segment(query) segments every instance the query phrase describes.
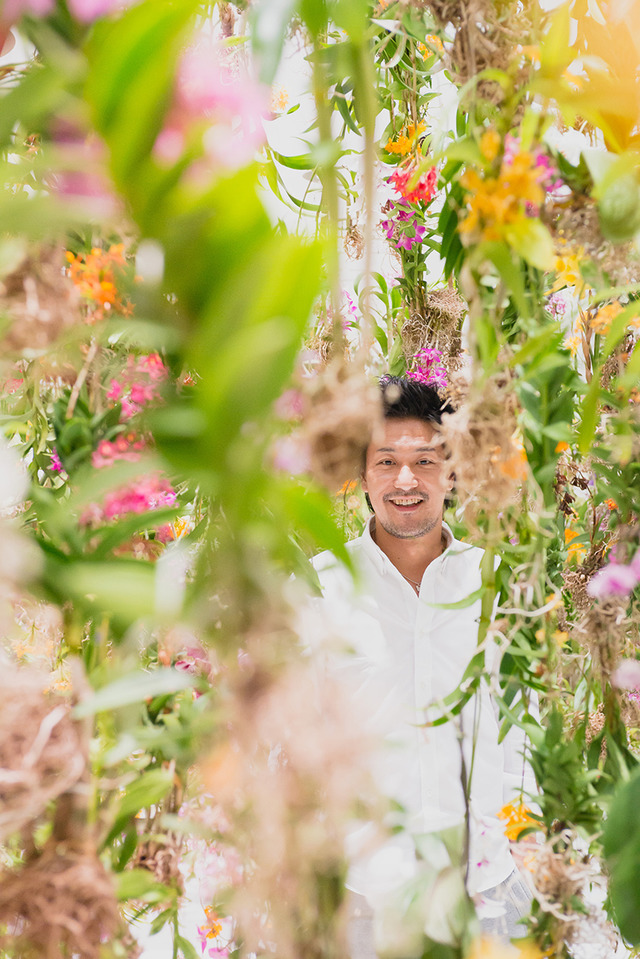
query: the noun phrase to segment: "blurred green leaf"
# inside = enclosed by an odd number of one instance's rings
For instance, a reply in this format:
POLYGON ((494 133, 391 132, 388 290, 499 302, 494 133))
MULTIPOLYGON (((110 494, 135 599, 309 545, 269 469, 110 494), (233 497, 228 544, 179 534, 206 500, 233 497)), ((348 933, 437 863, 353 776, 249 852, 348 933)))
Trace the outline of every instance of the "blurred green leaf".
POLYGON ((168 669, 157 669, 150 671, 135 671, 102 687, 91 696, 81 701, 74 709, 74 715, 79 718, 105 711, 109 711, 140 702, 159 695, 178 692, 194 685, 194 676, 182 670, 168 669))

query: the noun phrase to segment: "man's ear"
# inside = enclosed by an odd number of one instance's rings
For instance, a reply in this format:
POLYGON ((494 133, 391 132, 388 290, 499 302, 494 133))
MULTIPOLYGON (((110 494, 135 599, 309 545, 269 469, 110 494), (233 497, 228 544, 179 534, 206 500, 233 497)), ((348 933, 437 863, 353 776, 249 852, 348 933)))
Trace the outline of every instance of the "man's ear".
POLYGON ((364 470, 363 470, 360 475, 360 484, 362 489, 364 493, 368 492, 368 487, 365 476, 364 470))

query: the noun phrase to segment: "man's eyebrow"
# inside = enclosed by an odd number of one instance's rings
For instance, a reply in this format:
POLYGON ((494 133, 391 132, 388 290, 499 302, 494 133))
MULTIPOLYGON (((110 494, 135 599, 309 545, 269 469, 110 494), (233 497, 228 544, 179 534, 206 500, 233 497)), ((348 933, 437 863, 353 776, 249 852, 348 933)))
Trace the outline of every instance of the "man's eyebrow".
MULTIPOLYGON (((441 446, 424 446, 418 447, 413 452, 435 452, 439 450, 441 446)), ((397 448, 393 447, 381 447, 376 449, 376 452, 395 452, 397 448)))

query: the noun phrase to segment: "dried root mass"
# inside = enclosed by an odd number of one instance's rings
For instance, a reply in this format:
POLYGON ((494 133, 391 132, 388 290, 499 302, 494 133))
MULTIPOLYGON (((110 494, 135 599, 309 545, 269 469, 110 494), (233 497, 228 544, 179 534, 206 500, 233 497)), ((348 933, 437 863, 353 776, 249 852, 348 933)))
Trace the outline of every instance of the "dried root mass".
POLYGON ((45 688, 49 678, 35 669, 15 667, 4 664, 0 674, 0 837, 6 837, 39 817, 49 802, 71 788, 82 776, 86 766, 86 754, 79 727, 71 718, 68 703, 47 693, 45 688))

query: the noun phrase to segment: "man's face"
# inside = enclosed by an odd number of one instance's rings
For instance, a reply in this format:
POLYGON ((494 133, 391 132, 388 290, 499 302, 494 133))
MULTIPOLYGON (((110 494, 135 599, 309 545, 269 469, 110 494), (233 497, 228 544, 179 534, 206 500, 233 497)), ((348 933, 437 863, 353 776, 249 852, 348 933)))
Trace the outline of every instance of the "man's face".
POLYGON ((441 523, 444 500, 451 485, 446 478, 442 448, 436 428, 421 420, 412 418, 387 418, 384 422, 384 432, 369 445, 362 480, 362 488, 369 496, 376 520, 388 534, 402 539, 417 538, 430 532, 441 523))

